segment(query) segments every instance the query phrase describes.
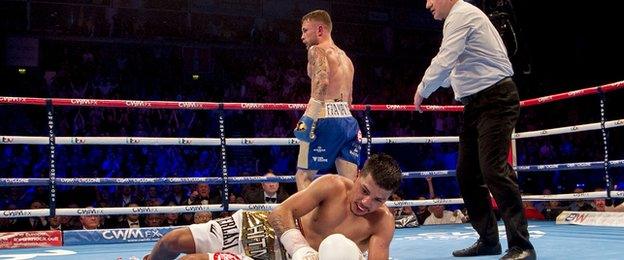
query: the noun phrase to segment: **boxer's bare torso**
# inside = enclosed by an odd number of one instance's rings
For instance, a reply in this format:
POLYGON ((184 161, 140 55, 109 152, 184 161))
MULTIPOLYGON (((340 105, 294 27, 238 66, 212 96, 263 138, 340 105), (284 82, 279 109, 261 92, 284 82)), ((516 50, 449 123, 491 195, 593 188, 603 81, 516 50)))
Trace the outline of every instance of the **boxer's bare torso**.
POLYGON ((354 69, 352 62, 345 52, 330 42, 325 42, 308 48, 308 59, 307 72, 312 82, 311 87, 311 97, 323 101, 343 101, 351 104, 352 100, 352 96, 354 69))
POLYGON ((332 196, 325 200, 315 209, 301 218, 305 236, 308 241, 313 248, 317 248, 324 238, 331 234, 338 233, 342 234, 356 243, 362 252, 368 250, 369 239, 374 234, 380 231, 379 228, 385 226, 379 223, 394 222, 393 216, 385 205, 370 213, 360 216, 354 214, 353 207, 359 207, 352 202, 350 202, 349 191, 354 188, 354 183, 346 178, 336 175, 327 175, 326 178, 331 179, 327 184, 335 185, 336 189, 332 192, 332 196))

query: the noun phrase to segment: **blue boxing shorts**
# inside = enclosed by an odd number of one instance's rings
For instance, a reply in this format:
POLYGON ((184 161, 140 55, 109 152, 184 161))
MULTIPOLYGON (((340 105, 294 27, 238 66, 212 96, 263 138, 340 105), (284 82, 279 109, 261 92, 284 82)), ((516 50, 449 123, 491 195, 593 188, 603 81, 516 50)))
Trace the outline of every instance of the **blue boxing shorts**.
POLYGON ((300 146, 297 167, 301 169, 314 170, 326 170, 332 168, 337 158, 359 165, 359 161, 362 137, 357 120, 350 113, 348 104, 345 102, 325 102, 316 123, 315 134, 316 138, 310 143, 300 141, 300 146))

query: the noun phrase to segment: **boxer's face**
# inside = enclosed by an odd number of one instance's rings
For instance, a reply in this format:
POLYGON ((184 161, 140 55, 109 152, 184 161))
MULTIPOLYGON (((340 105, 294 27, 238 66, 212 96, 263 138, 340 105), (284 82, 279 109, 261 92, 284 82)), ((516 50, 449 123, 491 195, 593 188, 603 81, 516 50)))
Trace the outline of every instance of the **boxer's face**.
POLYGON ((383 205, 392 194, 393 192, 382 188, 377 185, 372 176, 369 174, 365 176, 359 175, 354 182, 354 186, 352 190, 352 200, 350 204, 351 210, 355 215, 361 216, 373 212, 383 205))
POLYGON ((305 20, 302 24, 301 33, 302 31, 301 39, 304 44, 306 47, 306 49, 308 49, 312 46, 317 45, 319 42, 318 35, 317 33, 319 29, 320 23, 314 21, 307 19, 309 20, 305 20))

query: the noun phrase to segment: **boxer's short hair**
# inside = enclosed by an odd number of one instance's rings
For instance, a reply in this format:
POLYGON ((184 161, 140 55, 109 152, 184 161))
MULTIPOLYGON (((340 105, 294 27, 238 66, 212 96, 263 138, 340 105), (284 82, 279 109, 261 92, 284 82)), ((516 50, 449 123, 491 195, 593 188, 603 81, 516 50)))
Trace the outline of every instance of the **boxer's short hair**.
POLYGON ((372 175, 374 181, 382 188, 387 190, 396 191, 400 186, 402 178, 402 174, 401 170, 397 161, 390 156, 386 154, 381 153, 371 155, 364 164, 361 172, 361 176, 364 177, 368 175, 372 175))
POLYGON ((324 10, 316 10, 308 13, 302 17, 301 21, 302 23, 307 20, 312 20, 321 22, 325 25, 326 25, 328 30, 331 31, 332 29, 332 23, 331 18, 328 12, 324 10))

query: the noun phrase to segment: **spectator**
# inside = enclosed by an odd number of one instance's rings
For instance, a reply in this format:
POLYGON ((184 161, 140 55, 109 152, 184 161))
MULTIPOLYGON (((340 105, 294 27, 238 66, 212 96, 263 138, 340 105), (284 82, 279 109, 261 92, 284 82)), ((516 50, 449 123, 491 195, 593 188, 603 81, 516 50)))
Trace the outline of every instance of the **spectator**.
MULTIPOLYGON (((24 232, 25 231, 46 230, 51 228, 50 227, 48 221, 46 217, 32 217, 28 218, 23 218, 19 219, 22 221, 26 221, 24 232)), ((40 201, 36 200, 31 203, 30 208, 31 209, 40 209, 47 208, 47 205, 40 201)))
POLYGON ((200 205, 219 204, 221 203, 220 199, 212 197, 210 192, 211 190, 209 185, 205 183, 198 183, 195 189, 191 194, 188 199, 187 202, 188 205, 200 205))
MULTIPOLYGON (((412 215, 416 215, 411 206, 405 206, 403 207, 393 208, 393 213, 395 216, 395 218, 403 216, 412 215)), ((404 199, 398 194, 396 193, 391 196, 391 200, 394 201, 401 201, 404 199)))
MULTIPOLYGON (((419 224, 419 225, 423 225, 425 221, 431 214, 430 210, 429 212, 429 207, 431 206, 419 206, 418 205, 417 210, 415 213, 417 217, 419 224)), ((426 198, 421 196, 421 197, 418 198, 418 200, 426 200, 426 198)))
POLYGON ((561 206, 560 202, 555 200, 551 200, 546 203, 543 210, 542 211, 542 216, 543 214, 545 220, 556 220, 557 216, 563 211, 567 209, 566 208, 561 206))
POLYGON ((463 223, 467 221, 466 217, 463 214, 460 210, 451 211, 445 210, 445 206, 440 204, 441 205, 433 205, 429 206, 429 210, 432 214, 424 221, 423 225, 444 224, 463 223))
POLYGON ((524 211, 527 220, 545 220, 545 216, 539 211, 535 208, 533 202, 531 201, 523 201, 524 211))
POLYGON ((128 205, 133 203, 139 205, 137 204, 142 204, 141 201, 135 193, 135 187, 133 186, 123 186, 122 188, 121 186, 121 191, 118 195, 115 201, 115 206, 120 207, 127 207, 128 205))
POLYGON ((148 214, 147 216, 146 214, 145 221, 146 227, 160 227, 163 221, 163 217, 162 214, 148 214))
POLYGON ((193 222, 195 224, 205 223, 211 220, 212 218, 212 212, 208 211, 199 211, 194 213, 193 222))
MULTIPOLYGON (((142 226, 140 220, 140 215, 138 214, 127 214, 124 219, 120 221, 118 227, 121 228, 139 228, 142 226)), ((131 203, 126 206, 132 208, 136 207, 139 207, 139 205, 135 203, 131 203)))
MULTIPOLYGON (((81 229, 88 230, 99 229, 101 225, 101 219, 99 215, 84 215, 80 216, 81 229)), ((91 208, 93 207, 89 207, 87 208, 91 208)))
MULTIPOLYGON (((584 200, 577 200, 569 205, 570 210, 575 211, 595 211, 595 210, 594 206, 584 200)), ((576 187, 573 192, 576 193, 583 193, 584 191, 582 188, 576 187)))
MULTIPOLYGON (((280 189, 280 184, 277 182, 264 182, 260 185, 262 186, 262 190, 251 191, 245 194, 244 200, 248 203, 256 204, 259 203, 280 203, 287 199, 290 196, 282 189, 280 189)), ((263 176, 268 177, 275 177, 274 173, 268 173, 263 176)))
POLYGON ((175 205, 182 205, 187 203, 188 197, 184 188, 184 186, 180 185, 175 185, 173 186, 172 187, 172 192, 169 193, 164 202, 165 205, 171 205, 172 202, 175 205))
MULTIPOLYGON (((177 226, 181 225, 180 220, 180 214, 178 213, 166 213, 163 221, 162 226, 177 226)), ((173 201, 169 203, 168 206, 176 206, 176 205, 173 201)))

